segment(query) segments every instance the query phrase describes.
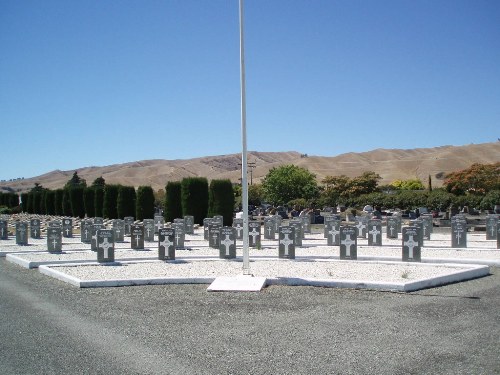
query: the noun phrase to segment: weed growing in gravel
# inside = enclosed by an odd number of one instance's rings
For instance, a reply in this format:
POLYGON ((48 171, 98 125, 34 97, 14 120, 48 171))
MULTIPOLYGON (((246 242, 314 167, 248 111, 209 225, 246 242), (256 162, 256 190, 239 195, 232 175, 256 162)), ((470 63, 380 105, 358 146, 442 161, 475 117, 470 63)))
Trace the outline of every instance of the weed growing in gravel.
POLYGON ((401 278, 406 279, 408 279, 410 274, 410 272, 411 271, 407 270, 405 271, 401 274, 401 278))

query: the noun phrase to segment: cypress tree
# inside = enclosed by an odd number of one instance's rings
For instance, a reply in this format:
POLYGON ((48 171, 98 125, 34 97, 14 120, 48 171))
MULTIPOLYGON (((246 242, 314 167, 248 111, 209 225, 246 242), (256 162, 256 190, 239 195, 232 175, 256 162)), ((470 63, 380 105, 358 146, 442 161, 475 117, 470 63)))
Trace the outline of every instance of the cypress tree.
POLYGON ((47 190, 45 196, 45 202, 46 214, 49 215, 55 215, 55 196, 56 192, 53 190, 47 190))
POLYGON ((95 188, 93 187, 86 187, 84 191, 84 197, 83 195, 85 211, 86 215, 90 218, 95 217, 95 207, 94 203, 95 199, 95 188))
POLYGON ((71 202, 70 193, 68 188, 64 188, 63 190, 62 201, 62 215, 66 216, 70 216, 72 215, 71 206, 71 202))
POLYGON ((120 185, 106 185, 104 189, 103 216, 109 219, 118 219, 117 206, 117 200, 119 192, 120 185))
POLYGON ((136 208, 136 220, 150 219, 154 218, 154 202, 155 198, 154 197, 154 193, 153 189, 149 186, 140 186, 137 191, 136 208))
POLYGON ((134 186, 120 186, 118 191, 117 204, 117 213, 118 217, 123 219, 125 217, 130 216, 134 217, 136 209, 135 204, 136 206, 136 192, 134 186))
POLYGON ((208 182, 206 178, 200 177, 192 177, 188 178, 184 178, 181 182, 181 195, 183 215, 192 215, 194 218, 194 222, 198 224, 203 224, 203 219, 207 217, 208 207, 208 182))
POLYGON ((95 216, 98 217, 103 217, 103 211, 104 191, 104 187, 95 187, 94 194, 94 206, 95 216))
POLYGON ((216 215, 222 215, 223 219, 224 225, 231 225, 233 217, 234 205, 235 201, 233 187, 231 182, 228 178, 224 180, 213 180, 210 182, 209 193, 208 217, 212 217, 216 215))
POLYGON ((64 190, 62 189, 59 189, 55 190, 55 215, 60 216, 62 216, 64 211, 63 210, 63 206, 64 190))
POLYGON ((68 188, 69 193, 72 216, 75 217, 83 218, 85 215, 84 196, 83 198, 85 186, 81 185, 75 185, 75 186, 68 188))
POLYGON ((21 194, 22 206, 22 210, 23 212, 27 212, 26 209, 27 204, 28 200, 28 193, 23 193, 21 194))
POLYGON ((176 218, 181 218, 183 213, 182 209, 181 192, 181 181, 171 181, 167 183, 165 189, 166 193, 164 207, 164 217, 167 222, 172 222, 176 218))

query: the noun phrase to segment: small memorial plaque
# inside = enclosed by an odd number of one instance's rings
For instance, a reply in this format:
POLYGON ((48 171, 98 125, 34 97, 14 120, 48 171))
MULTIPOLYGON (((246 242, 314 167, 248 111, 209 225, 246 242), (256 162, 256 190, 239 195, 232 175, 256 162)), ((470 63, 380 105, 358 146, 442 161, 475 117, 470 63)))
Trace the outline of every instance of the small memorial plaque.
POLYGON ((163 216, 155 215, 154 219, 154 223, 155 231, 154 233, 157 235, 159 233, 159 229, 163 228, 164 226, 164 220, 163 216))
POLYGON ((359 231, 358 226, 340 226, 340 259, 345 260, 357 260, 357 239, 359 231))
POLYGON ((236 258, 236 229, 232 227, 222 227, 220 230, 220 238, 219 257, 222 259, 232 259, 236 258))
POLYGON ((234 218, 236 219, 233 219, 233 227, 235 228, 236 232, 236 239, 239 240, 243 240, 243 219, 238 218, 234 218))
POLYGON ((355 225, 357 229, 357 237, 360 238, 366 238, 367 234, 367 218, 362 216, 360 217, 356 217, 355 220, 355 225))
POLYGON ((48 223, 48 227, 57 227, 61 228, 62 231, 62 222, 59 220, 53 220, 48 223))
POLYGON ((208 226, 209 247, 216 249, 220 249, 220 233, 221 227, 218 222, 211 221, 208 226))
POLYGON ((114 262, 114 229, 101 229, 97 231, 97 241, 98 245, 97 250, 97 261, 101 263, 114 262))
POLYGON ((140 224, 131 224, 131 248, 137 250, 143 250, 144 248, 144 226, 140 224))
POLYGON ((63 237, 67 238, 71 238, 73 236, 72 219, 70 218, 64 218, 62 221, 62 229, 63 237))
POLYGON ((92 227, 91 249, 93 251, 97 251, 97 234, 98 230, 105 229, 104 224, 99 224, 99 223, 97 224, 93 224, 92 227))
POLYGON ((290 220, 289 225, 290 227, 294 228, 294 246, 297 247, 301 247, 302 245, 302 221, 290 220))
POLYGON ((0 240, 8 240, 8 221, 6 220, 0 220, 0 240))
POLYGON ((134 224, 134 217, 128 216, 126 217, 124 217, 125 227, 125 236, 130 236, 131 234, 131 225, 134 224))
POLYGON ((31 219, 30 222, 30 237, 34 239, 40 239, 41 237, 41 224, 39 219, 31 219))
POLYGON ((185 233, 190 235, 194 234, 194 216, 190 215, 185 215, 187 216, 184 216, 185 229, 185 233))
POLYGON ((486 240, 496 240, 497 238, 497 232, 499 220, 499 216, 497 215, 488 215, 486 218, 486 240))
POLYGON ((462 220, 458 219, 459 220, 452 220, 451 222, 452 248, 467 248, 467 225, 466 220, 462 220))
POLYGON ((47 244, 48 252, 51 253, 58 253, 62 252, 62 232, 61 228, 55 227, 51 227, 47 228, 47 244))
POLYGON ((328 220, 325 225, 325 227, 327 235, 327 245, 330 246, 339 246, 340 244, 340 227, 341 223, 340 220, 328 220))
POLYGON ((368 245, 371 246, 382 246, 382 225, 381 220, 376 219, 372 219, 368 221, 368 245))
POLYGON ((19 245, 28 245, 28 222, 17 222, 16 225, 16 244, 19 245))
POLYGON ((420 228, 411 226, 402 228, 402 261, 407 262, 421 262, 421 251, 422 243, 420 239, 420 228))
POLYGON ((158 235, 158 254, 159 260, 175 260, 175 235, 176 231, 172 228, 160 228, 158 235))
POLYGON ((281 226, 278 231, 279 241, 279 258, 291 259, 295 259, 295 228, 291 226, 281 226))
POLYGON ((260 247, 261 245, 261 226, 260 222, 253 221, 249 221, 249 246, 252 247, 260 247))
POLYGON ((115 243, 120 242, 124 242, 125 230, 125 224, 124 220, 118 219, 114 219, 112 222, 112 227, 114 231, 114 241, 115 243))
POLYGON ((264 239, 273 240, 275 239, 275 222, 273 218, 271 217, 266 217, 264 221, 264 239))
POLYGON ((387 220, 387 225, 386 230, 387 230, 386 234, 387 238, 392 239, 397 239, 398 237, 398 221, 396 217, 388 217, 387 220))

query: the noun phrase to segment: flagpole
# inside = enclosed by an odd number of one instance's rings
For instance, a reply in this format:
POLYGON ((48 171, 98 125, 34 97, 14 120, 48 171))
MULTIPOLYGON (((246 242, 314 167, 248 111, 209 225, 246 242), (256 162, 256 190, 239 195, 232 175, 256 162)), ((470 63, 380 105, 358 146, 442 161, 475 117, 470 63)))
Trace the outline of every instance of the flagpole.
POLYGON ((249 253, 248 204, 248 193, 247 170, 247 150, 246 127, 246 107, 245 84, 245 72, 244 49, 244 36, 243 0, 239 0, 240 51, 240 76, 241 98, 241 125, 242 147, 242 197, 243 219, 243 275, 250 275, 249 258, 249 253))

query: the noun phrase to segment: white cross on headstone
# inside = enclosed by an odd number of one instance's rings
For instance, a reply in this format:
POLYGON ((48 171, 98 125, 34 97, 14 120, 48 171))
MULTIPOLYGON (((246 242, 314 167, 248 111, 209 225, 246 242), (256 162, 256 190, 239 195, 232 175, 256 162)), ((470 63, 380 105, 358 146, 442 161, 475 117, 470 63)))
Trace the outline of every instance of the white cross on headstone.
POLYGON ((53 245, 54 249, 55 249, 58 242, 56 238, 54 238, 53 241, 53 245))
POLYGON ((67 236, 69 235, 69 233, 70 229, 68 228, 67 227, 65 231, 67 236))
POLYGON ((157 221, 155 224, 156 227, 158 231, 160 230, 158 229, 163 228, 163 223, 162 225, 161 221, 157 221))
POLYGON ((341 241, 341 245, 342 244, 346 246, 346 256, 350 256, 350 254, 351 246, 356 244, 356 241, 351 239, 351 235, 350 234, 346 234, 346 239, 341 241))
POLYGON ((113 248, 113 244, 108 242, 108 238, 104 238, 104 239, 100 247, 103 248, 104 254, 104 258, 109 258, 109 249, 113 248))
POLYGON ((168 248, 174 244, 174 243, 170 241, 169 236, 165 235, 163 241, 159 242, 160 246, 163 246, 165 248, 165 252, 166 252, 168 248))
POLYGON ((413 252, 414 248, 418 247, 418 242, 415 241, 412 235, 407 236, 409 237, 408 241, 406 241, 405 240, 404 245, 408 247, 409 251, 408 256, 409 259, 413 259, 413 252))
POLYGON ((462 233, 459 229, 456 233, 456 235, 457 243, 460 244, 460 241, 462 237, 462 233))
POLYGON ((34 236, 37 237, 38 235, 37 234, 38 232, 36 228, 34 230, 34 236))
POLYGON ((212 236, 213 240, 213 242, 217 243, 218 237, 219 239, 219 234, 214 232, 212 236))
POLYGON ((84 232, 85 234, 85 239, 89 238, 88 237, 88 232, 89 232, 87 228, 86 228, 84 232))
POLYGON ((391 237, 394 236, 394 232, 395 228, 392 226, 390 226, 390 229, 391 237))
POLYGON ((366 228, 366 227, 363 221, 358 221, 357 225, 355 226, 357 227, 360 234, 362 234, 364 228, 366 228))
POLYGON ((5 236, 4 235, 4 229, 2 226, 1 231, 1 237, 5 236))
POLYGON ((95 232, 92 236, 92 241, 95 241, 96 245, 97 243, 97 232, 95 232))
POLYGON ((293 240, 289 238, 289 234, 287 233, 282 234, 285 236, 280 242, 280 243, 284 245, 284 255, 287 256, 289 255, 289 246, 294 242, 293 240))
POLYGON ((271 237, 271 235, 273 228, 270 226, 273 224, 269 224, 267 229, 269 237, 270 235, 271 237))
POLYGON ((236 227, 238 237, 242 236, 241 235, 242 227, 239 223, 236 227))
POLYGON ((330 234, 332 238, 332 242, 334 242, 335 243, 337 235, 341 232, 338 230, 337 230, 335 226, 332 226, 331 230, 327 233, 330 234))
POLYGON ((136 242, 136 246, 139 246, 139 242, 141 238, 141 237, 138 233, 135 237, 136 242))
POLYGON ((491 236, 493 237, 495 233, 495 229, 493 224, 490 228, 491 228, 491 236))
POLYGON ((150 236, 151 228, 149 227, 147 227, 147 236, 149 237, 150 236))
POLYGON ((225 246, 225 255, 230 255, 230 244, 231 246, 234 242, 231 240, 230 240, 228 235, 225 235, 224 241, 223 239, 221 242, 221 244, 225 246))
POLYGON ((368 233, 372 235, 372 241, 375 242, 376 242, 377 237, 380 232, 375 225, 373 227, 372 225, 372 230, 368 233))
POLYGON ((180 241, 181 237, 182 236, 178 233, 176 233, 175 238, 176 242, 176 246, 179 246, 180 241))
POLYGON ((256 242, 256 237, 260 236, 259 235, 258 231, 257 233, 255 226, 253 229, 252 227, 252 232, 249 233, 249 237, 250 235, 253 239, 253 244, 257 243, 256 242))

